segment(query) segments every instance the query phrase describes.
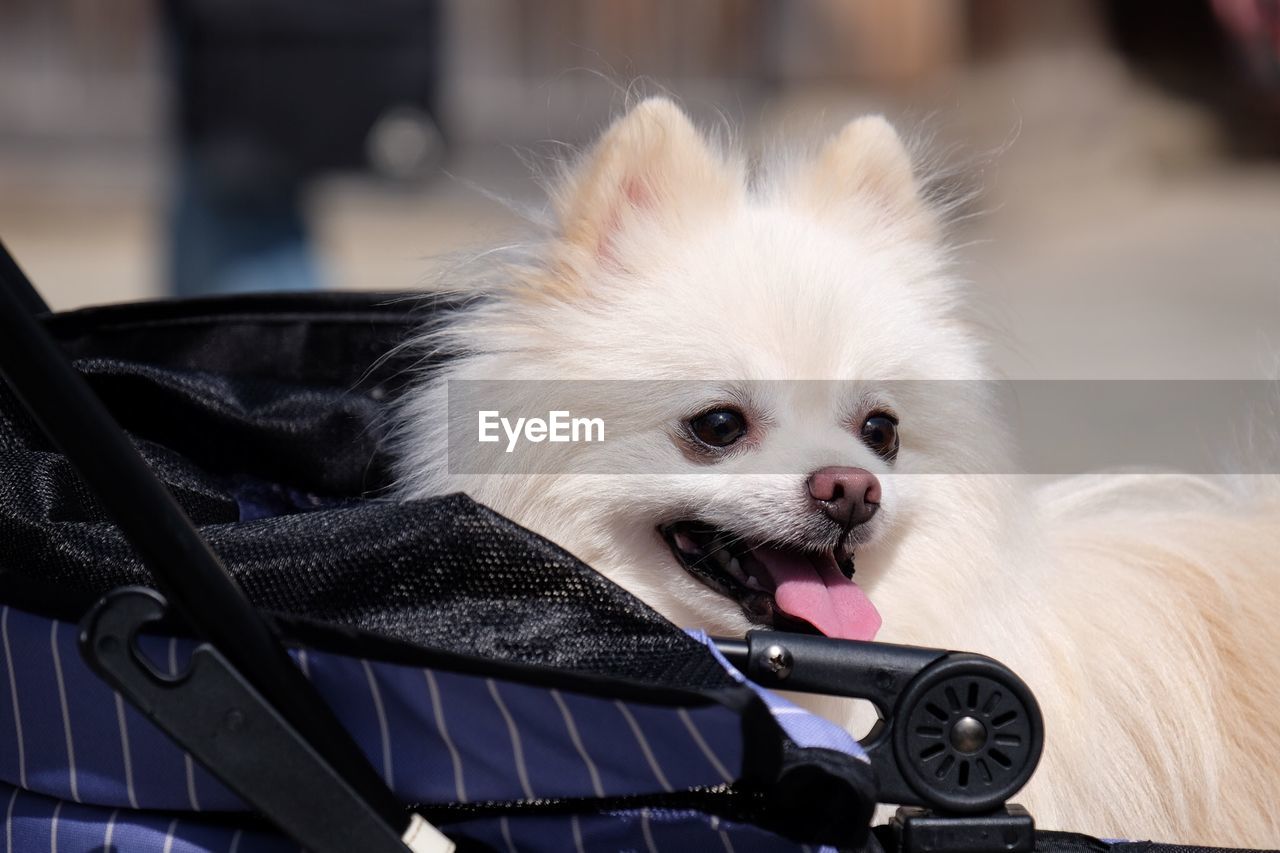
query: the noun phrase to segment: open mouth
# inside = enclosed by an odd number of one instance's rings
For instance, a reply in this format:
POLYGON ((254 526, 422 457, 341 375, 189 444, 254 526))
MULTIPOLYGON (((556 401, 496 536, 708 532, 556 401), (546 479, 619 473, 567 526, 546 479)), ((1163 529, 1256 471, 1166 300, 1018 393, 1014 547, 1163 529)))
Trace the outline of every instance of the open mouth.
POLYGON ((819 633, 844 639, 871 640, 881 625, 880 615, 853 579, 853 555, 846 551, 808 551, 748 540, 699 521, 687 520, 662 525, 658 528, 679 563, 695 578, 739 604, 751 622, 783 630, 819 633))

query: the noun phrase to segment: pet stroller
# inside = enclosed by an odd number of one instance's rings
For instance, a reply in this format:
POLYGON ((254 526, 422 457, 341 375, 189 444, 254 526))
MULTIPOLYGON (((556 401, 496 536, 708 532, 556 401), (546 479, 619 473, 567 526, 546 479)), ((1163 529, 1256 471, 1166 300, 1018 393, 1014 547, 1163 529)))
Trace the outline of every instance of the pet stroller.
POLYGON ((405 504, 377 498, 389 481, 378 432, 407 372, 398 343, 427 318, 386 297, 337 293, 148 303, 50 314, 6 253, 0 265, 0 551, 0 803, 5 851, 199 851, 656 850, 1155 851, 1160 847, 1035 831, 1031 815, 1006 802, 1032 775, 1043 741, 1037 702, 1015 674, 991 659, 953 652, 771 632, 718 640, 680 630, 564 551, 461 495, 405 504), (873 700, 884 718, 862 742, 769 692, 768 688, 830 693, 873 700), (870 828, 876 802, 904 804, 892 824, 870 828))

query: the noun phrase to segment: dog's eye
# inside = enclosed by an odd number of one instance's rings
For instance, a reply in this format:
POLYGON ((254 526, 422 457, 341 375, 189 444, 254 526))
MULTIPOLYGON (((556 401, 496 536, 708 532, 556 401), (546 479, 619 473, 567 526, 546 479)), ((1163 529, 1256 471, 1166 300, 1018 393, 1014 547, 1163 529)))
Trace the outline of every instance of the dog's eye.
POLYGON ((891 461, 896 457, 899 447, 898 422, 896 418, 884 412, 876 412, 869 415, 862 425, 860 432, 862 440, 879 455, 887 460, 891 461))
POLYGON ((698 441, 712 447, 727 447, 742 437, 747 432, 747 424, 744 414, 732 409, 718 409, 696 416, 689 421, 689 428, 698 441))

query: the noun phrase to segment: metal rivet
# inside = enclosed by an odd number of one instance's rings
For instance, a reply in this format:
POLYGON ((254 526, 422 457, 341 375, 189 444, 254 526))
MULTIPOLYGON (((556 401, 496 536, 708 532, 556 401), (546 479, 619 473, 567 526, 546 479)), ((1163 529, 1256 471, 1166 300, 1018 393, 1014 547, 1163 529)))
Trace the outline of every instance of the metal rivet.
POLYGON ((245 727, 246 721, 246 715, 239 709, 233 708, 226 713, 223 720, 223 726, 225 730, 231 733, 238 733, 245 727))
POLYGON ((793 663, 792 655, 787 648, 778 644, 772 644, 765 651, 765 657, 769 668, 773 675, 780 680, 785 679, 791 674, 793 663))
POLYGON ((952 726, 950 734, 950 741, 953 747, 960 752, 971 753, 978 752, 987 742, 987 731, 982 722, 971 716, 966 716, 961 718, 952 726))

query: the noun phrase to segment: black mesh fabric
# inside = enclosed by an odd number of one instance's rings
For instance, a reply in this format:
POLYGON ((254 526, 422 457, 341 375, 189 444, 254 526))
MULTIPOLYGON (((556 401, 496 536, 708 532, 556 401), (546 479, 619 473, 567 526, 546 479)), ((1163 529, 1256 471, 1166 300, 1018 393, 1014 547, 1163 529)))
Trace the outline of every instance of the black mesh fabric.
MULTIPOLYGON (((266 610, 444 651, 681 688, 714 689, 733 684, 704 648, 643 604, 559 548, 461 495, 403 504, 380 497, 388 482, 388 464, 380 449, 387 405, 403 383, 405 364, 388 355, 423 318, 378 297, 330 294, 316 297, 272 297, 98 309, 55 317, 50 328, 255 603, 266 610)), ((66 619, 78 619, 99 595, 121 584, 148 583, 149 577, 65 459, 52 449, 7 389, 0 393, 0 599, 66 619)))

